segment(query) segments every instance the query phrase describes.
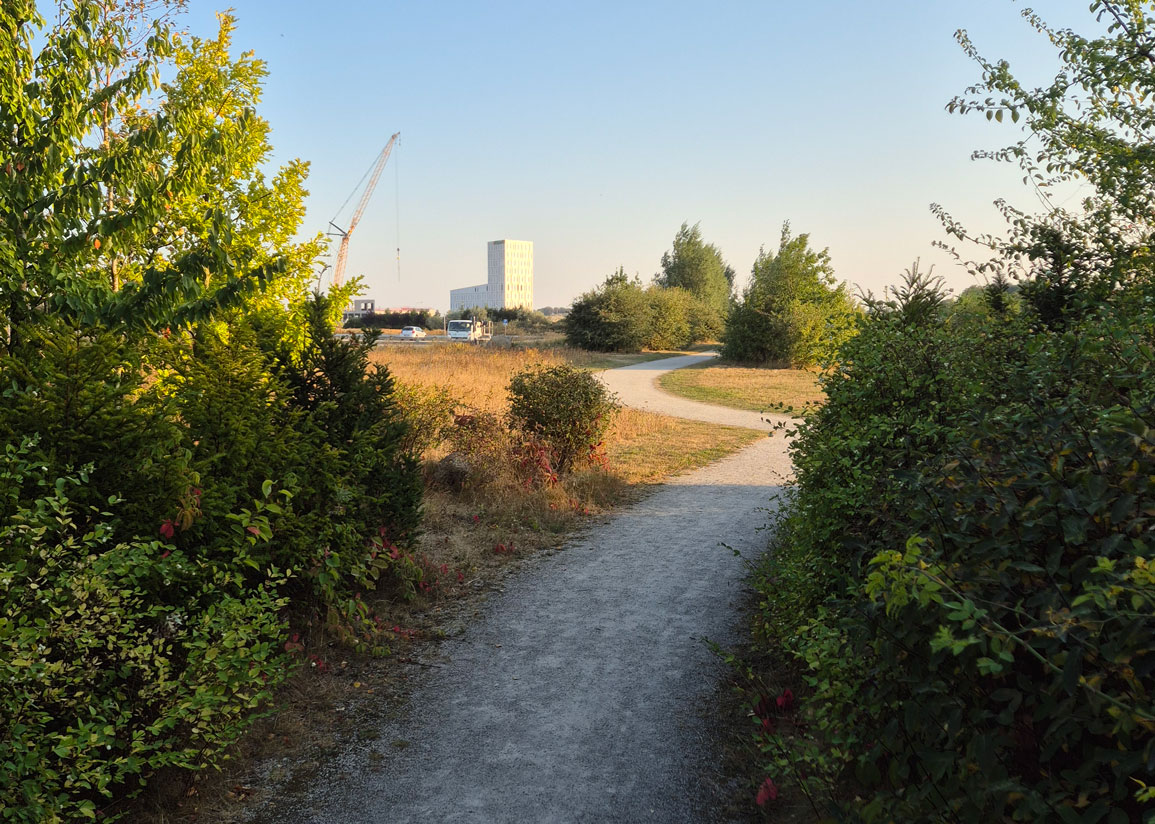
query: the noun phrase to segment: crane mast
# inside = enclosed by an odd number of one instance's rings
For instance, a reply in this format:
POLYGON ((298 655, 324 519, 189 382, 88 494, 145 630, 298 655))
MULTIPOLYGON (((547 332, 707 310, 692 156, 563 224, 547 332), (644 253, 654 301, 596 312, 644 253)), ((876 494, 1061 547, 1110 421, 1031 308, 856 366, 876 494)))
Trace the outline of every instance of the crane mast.
POLYGON ((389 157, 392 149, 400 133, 393 134, 379 156, 373 169, 372 174, 346 230, 332 224, 341 237, 332 283, 334 287, 338 287, 342 284, 346 265, 350 237, 357 226, 389 157))

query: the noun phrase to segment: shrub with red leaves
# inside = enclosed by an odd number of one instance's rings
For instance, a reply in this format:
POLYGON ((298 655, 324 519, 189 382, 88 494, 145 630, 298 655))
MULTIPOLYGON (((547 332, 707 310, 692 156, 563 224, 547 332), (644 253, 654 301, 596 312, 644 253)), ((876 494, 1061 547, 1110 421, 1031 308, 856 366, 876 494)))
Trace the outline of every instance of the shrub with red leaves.
POLYGON ((767 777, 761 786, 756 797, 756 802, 758 806, 765 806, 769 801, 778 799, 778 788, 771 778, 767 777))

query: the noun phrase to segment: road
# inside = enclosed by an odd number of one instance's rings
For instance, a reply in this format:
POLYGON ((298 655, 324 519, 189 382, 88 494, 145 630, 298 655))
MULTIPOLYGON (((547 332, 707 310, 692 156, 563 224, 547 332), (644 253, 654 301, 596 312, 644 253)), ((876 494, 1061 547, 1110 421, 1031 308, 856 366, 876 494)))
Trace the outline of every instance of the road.
MULTIPOLYGON (((765 526, 790 469, 782 434, 774 434, 708 467, 672 479, 643 501, 608 518, 558 552, 537 557, 512 574, 461 634, 444 642, 399 717, 381 721, 375 735, 348 747, 304 798, 266 808, 256 820, 281 824, 400 824, 404 822, 719 822, 719 757, 709 715, 724 669, 707 645, 707 639, 726 645, 737 641, 742 631, 739 610, 744 559, 762 552, 766 543, 765 526)), ((755 415, 676 399, 652 387, 658 374, 701 359, 701 355, 640 364, 600 375, 627 405, 723 423, 768 426, 755 415)))

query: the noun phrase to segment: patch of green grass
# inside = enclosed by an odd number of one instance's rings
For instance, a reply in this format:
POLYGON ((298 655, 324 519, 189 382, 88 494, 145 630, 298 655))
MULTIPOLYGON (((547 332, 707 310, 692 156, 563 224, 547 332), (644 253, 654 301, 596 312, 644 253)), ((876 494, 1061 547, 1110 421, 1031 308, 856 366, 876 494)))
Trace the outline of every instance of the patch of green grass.
POLYGON ((655 483, 675 474, 706 465, 732 453, 765 435, 759 431, 737 427, 724 426, 625 409, 622 417, 637 416, 639 421, 627 425, 632 431, 629 437, 621 437, 606 451, 614 472, 632 485, 655 483))
POLYGON ((616 368, 688 354, 693 354, 716 350, 717 344, 695 344, 680 351, 647 351, 634 353, 594 352, 568 347, 559 347, 553 350, 558 355, 575 367, 596 371, 616 368))
POLYGON ((812 371, 783 368, 751 368, 709 361, 705 363, 667 373, 659 378, 659 386, 665 391, 693 400, 734 408, 760 412, 790 409, 799 414, 824 402, 825 397, 818 385, 818 374, 812 371))

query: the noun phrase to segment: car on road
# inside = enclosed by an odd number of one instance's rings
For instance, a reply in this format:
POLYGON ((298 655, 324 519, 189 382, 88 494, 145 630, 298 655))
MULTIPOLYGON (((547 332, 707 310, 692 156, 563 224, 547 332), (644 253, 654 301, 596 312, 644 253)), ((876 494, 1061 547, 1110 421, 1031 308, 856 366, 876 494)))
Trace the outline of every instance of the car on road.
POLYGON ((405 326, 400 333, 400 337, 404 339, 413 339, 424 338, 428 335, 423 328, 415 326, 405 326))

